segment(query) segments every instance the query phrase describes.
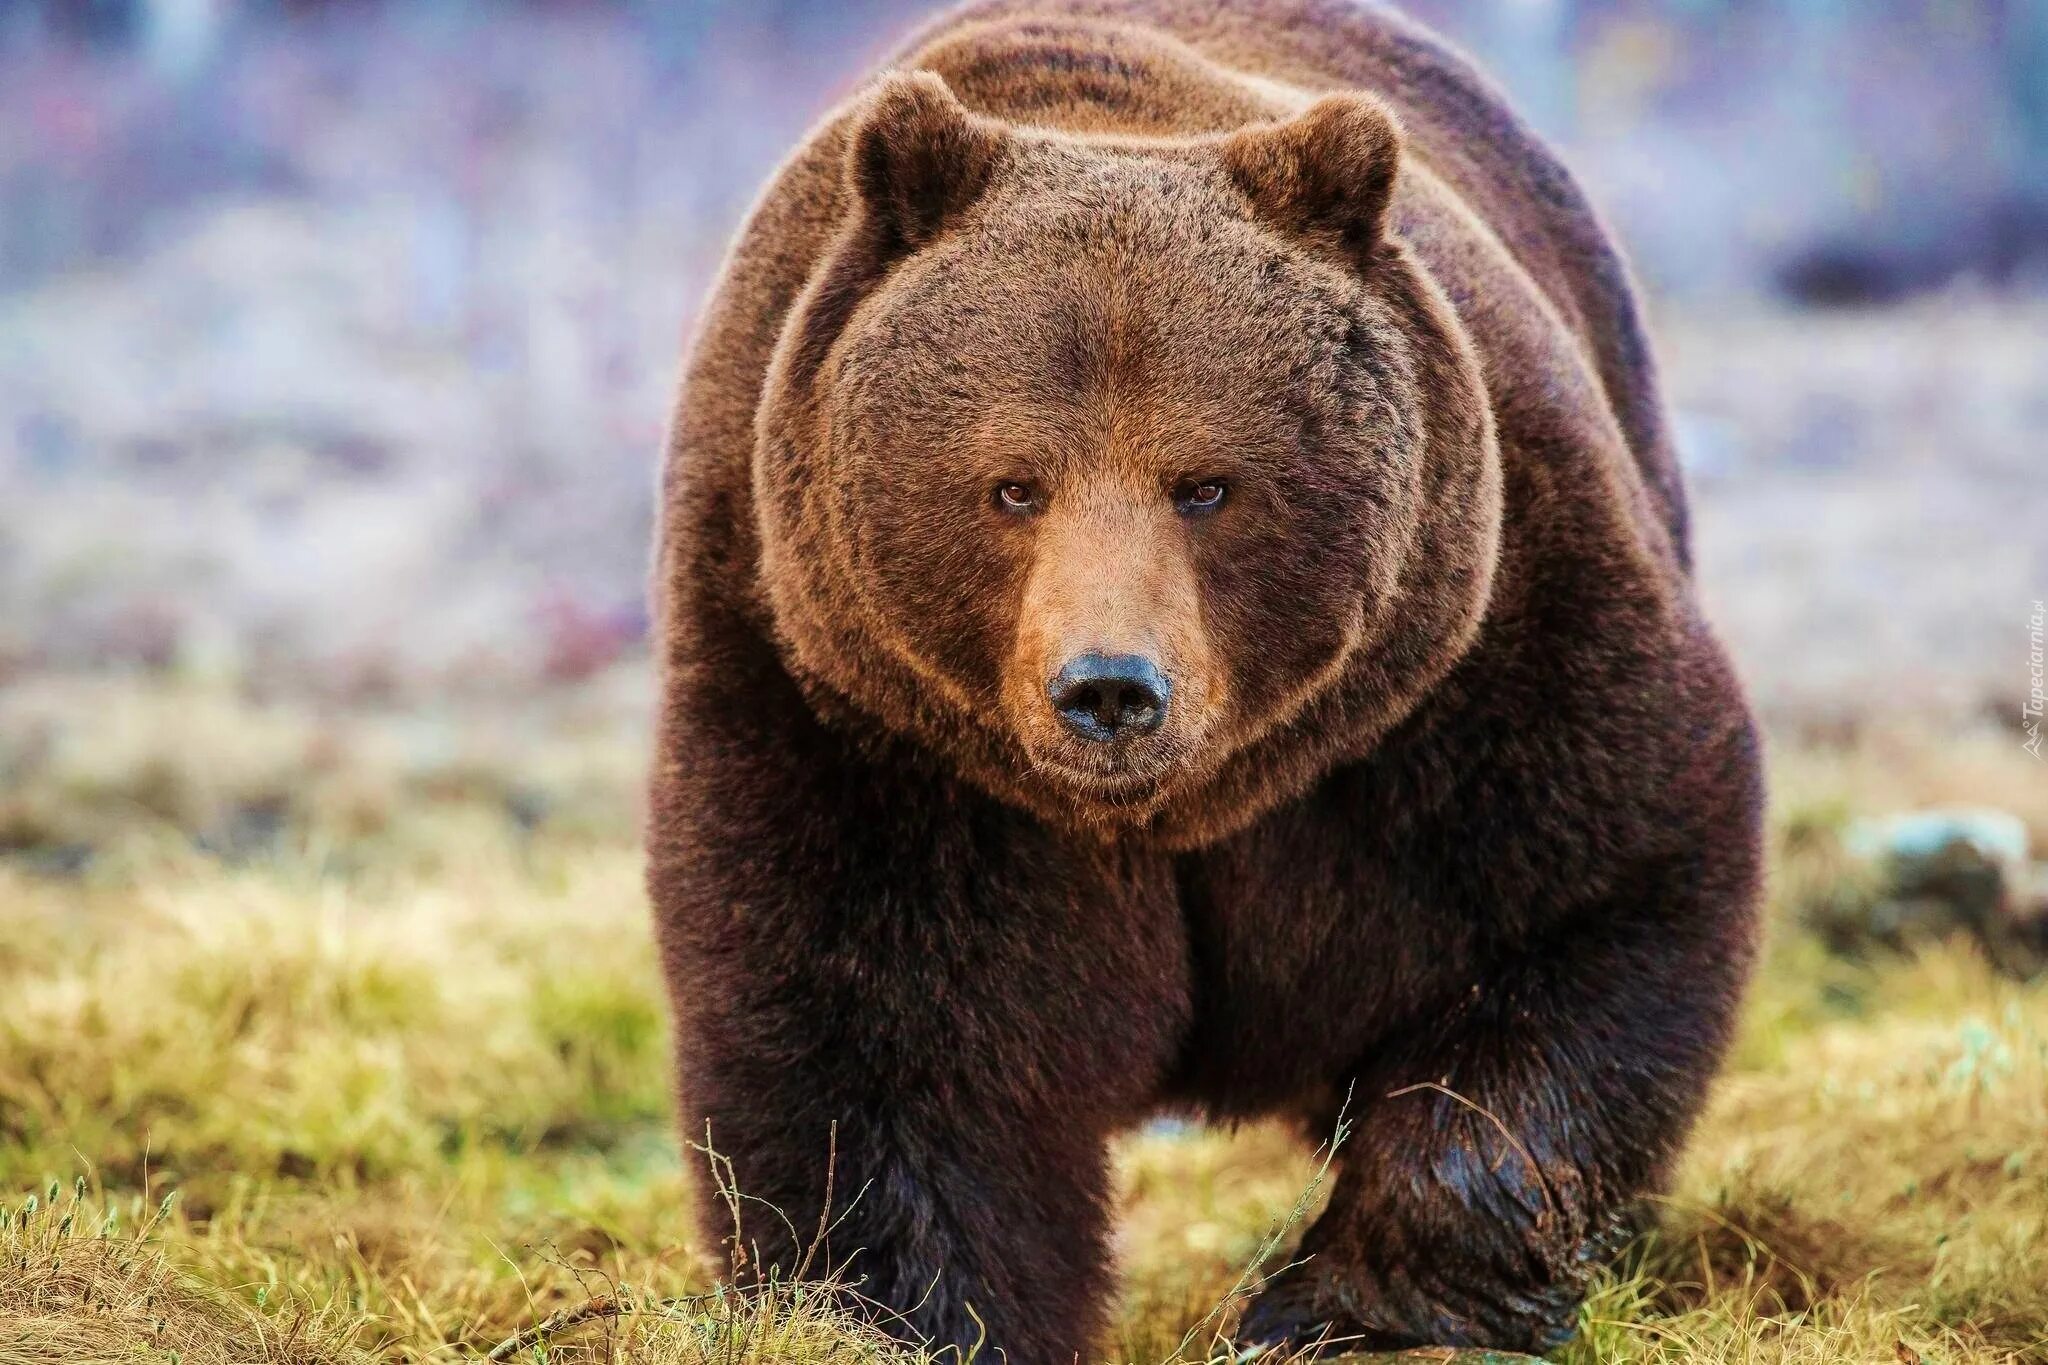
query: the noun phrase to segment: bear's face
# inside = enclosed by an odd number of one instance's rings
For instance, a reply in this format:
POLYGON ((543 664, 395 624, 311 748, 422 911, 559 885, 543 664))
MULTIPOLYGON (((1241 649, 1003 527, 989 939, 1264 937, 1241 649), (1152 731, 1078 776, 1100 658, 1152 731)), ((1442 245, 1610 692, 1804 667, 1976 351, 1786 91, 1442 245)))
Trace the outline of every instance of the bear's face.
POLYGON ((1120 147, 1017 132, 967 114, 932 76, 893 81, 852 139, 856 223, 799 305, 772 375, 757 471, 768 588, 802 673, 956 759, 979 781, 1070 824, 1132 824, 1201 787, 1331 691, 1363 652, 1390 647, 1404 572, 1424 528, 1429 396, 1409 317, 1372 280, 1397 143, 1384 114, 1358 101, 1330 101, 1302 119, 1216 142, 1120 147))

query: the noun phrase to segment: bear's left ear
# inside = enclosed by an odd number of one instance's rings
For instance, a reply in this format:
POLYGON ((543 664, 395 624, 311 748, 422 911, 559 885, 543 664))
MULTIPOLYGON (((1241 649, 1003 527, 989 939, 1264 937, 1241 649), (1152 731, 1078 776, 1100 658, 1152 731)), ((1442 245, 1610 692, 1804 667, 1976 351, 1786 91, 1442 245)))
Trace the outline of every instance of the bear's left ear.
POLYGON ((890 74, 877 86, 851 137, 847 175, 873 222, 883 233, 885 252, 911 251, 923 247, 982 194, 1000 158, 1008 135, 1000 123, 975 115, 963 106, 941 77, 927 70, 890 74))
POLYGON ((1358 94, 1332 94, 1320 98, 1304 112, 1288 121, 1245 129, 1222 140, 1221 155, 1228 174, 1262 218, 1288 232, 1311 237, 1329 235, 1348 257, 1362 261, 1381 238, 1400 158, 1402 135, 1393 115, 1375 98, 1358 94))

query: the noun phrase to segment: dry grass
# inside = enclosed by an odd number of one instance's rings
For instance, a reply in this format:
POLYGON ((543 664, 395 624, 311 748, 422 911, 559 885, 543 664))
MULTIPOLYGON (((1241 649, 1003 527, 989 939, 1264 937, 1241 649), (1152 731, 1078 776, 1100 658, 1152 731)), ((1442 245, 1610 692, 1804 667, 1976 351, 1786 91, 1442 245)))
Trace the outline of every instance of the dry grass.
POLYGON ((127 1232, 119 1210, 89 1198, 82 1177, 68 1191, 53 1183, 41 1197, 29 1195, 15 1208, 0 1209, 0 1363, 177 1360, 189 1365, 251 1365, 284 1360, 312 1365, 352 1365, 361 1359, 351 1344, 354 1325, 344 1316, 296 1305, 275 1314, 180 1270, 155 1234, 166 1207, 143 1219, 141 1196, 132 1199, 127 1232))
MULTIPOLYGON (((666 1050, 629 821, 636 724, 572 705, 445 719, 336 717, 244 704, 207 690, 96 686, 67 703, 52 686, 0 705, 0 1043, 0 1361, 377 1362, 462 1360, 598 1296, 626 1306, 520 1346, 519 1360, 630 1365, 915 1361, 851 1323, 833 1296, 786 1286, 754 1298, 723 1294, 684 1212, 691 1178, 668 1119, 666 1050), (249 809, 271 812, 241 844, 218 835, 249 809), (493 766, 490 750, 535 756, 493 766)), ((1778 935, 1735 1059, 1655 1234, 1600 1290, 1563 1361, 1941 1361, 1964 1365, 2048 1359, 2048 989, 2001 979, 1962 945, 1858 963, 1834 959, 1789 927, 1778 935)), ((1313 1162, 1272 1130, 1147 1132, 1122 1148, 1124 1298, 1110 1350, 1119 1361, 1199 1360, 1218 1348, 1208 1315, 1308 1183, 1313 1162)), ((1833 836, 1855 814, 1962 796, 2043 820, 2037 768, 1988 739, 1959 746, 1953 770, 1934 751, 1802 753, 1784 763, 1779 921, 1851 876, 1833 836)))

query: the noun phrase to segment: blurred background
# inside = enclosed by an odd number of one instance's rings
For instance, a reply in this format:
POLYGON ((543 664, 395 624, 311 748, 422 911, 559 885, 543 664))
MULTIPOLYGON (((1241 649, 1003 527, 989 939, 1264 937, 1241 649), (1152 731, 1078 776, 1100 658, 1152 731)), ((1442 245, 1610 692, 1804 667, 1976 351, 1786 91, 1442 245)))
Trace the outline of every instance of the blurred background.
MULTIPOLYGON (((773 163, 928 7, 911 0, 384 0, 0 0, 0 681, 55 670, 171 670, 330 699, 496 697, 595 675, 642 654, 650 496, 666 407, 691 318, 735 224, 773 163)), ((2033 0, 1418 0, 1408 7, 1475 53, 1578 171, 1628 247, 1646 286, 1696 501, 1705 589, 1765 709, 1780 725, 1856 725, 1878 716, 2015 723, 2030 681, 2028 619, 2048 544, 2048 293, 2048 6, 2033 0)))

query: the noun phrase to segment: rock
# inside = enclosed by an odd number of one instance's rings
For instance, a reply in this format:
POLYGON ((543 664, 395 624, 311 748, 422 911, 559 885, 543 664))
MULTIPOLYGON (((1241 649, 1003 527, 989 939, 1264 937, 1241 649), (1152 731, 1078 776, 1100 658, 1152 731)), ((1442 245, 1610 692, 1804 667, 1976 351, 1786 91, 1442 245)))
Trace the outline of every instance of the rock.
POLYGON ((1395 1352, 1356 1353, 1323 1358, 1321 1365, 1531 1365, 1542 1358, 1519 1353, 1471 1348, 1431 1347, 1395 1352))
POLYGON ((1874 893, 1858 920, 1833 919, 1826 929, 1839 946, 1853 947, 1859 938, 1898 948, 1963 932, 1975 938, 1995 965, 2017 975, 2034 975, 2048 963, 2048 864, 2030 864, 2027 829, 2017 817, 1998 810, 1958 808, 1904 814, 1854 823, 1847 832, 1846 847, 1870 871, 1874 893))

